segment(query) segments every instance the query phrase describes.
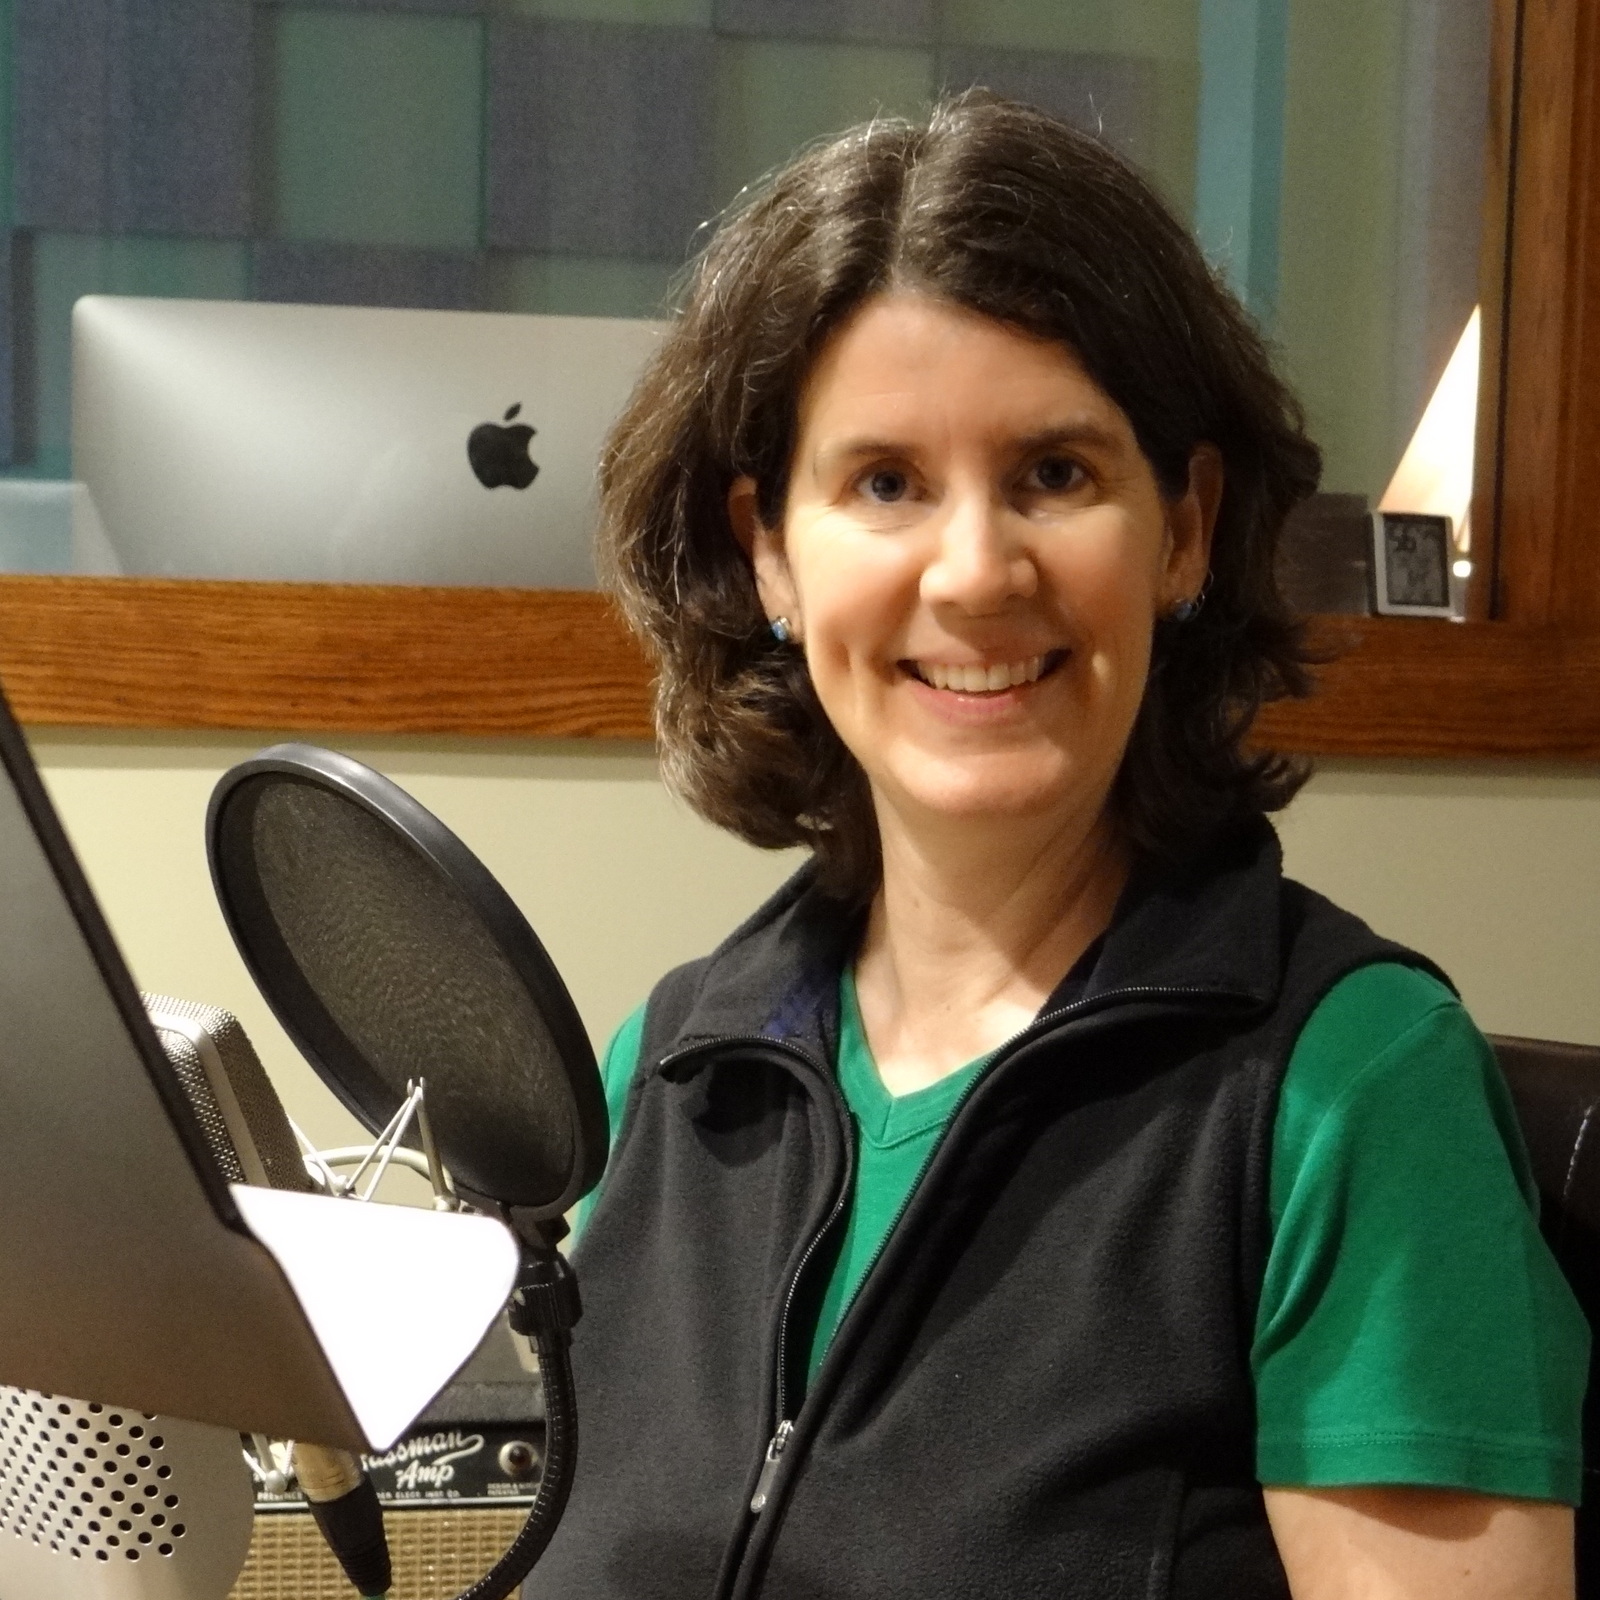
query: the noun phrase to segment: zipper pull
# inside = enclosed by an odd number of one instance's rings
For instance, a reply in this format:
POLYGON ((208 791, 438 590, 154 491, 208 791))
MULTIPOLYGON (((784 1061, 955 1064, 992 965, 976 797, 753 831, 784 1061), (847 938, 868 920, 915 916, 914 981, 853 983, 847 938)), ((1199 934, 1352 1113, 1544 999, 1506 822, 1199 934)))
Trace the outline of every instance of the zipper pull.
POLYGON ((779 1425, 768 1446, 755 1490, 750 1502, 750 1511, 759 1516, 765 1508, 780 1460, 793 1430, 793 1422, 784 1419, 779 1425))

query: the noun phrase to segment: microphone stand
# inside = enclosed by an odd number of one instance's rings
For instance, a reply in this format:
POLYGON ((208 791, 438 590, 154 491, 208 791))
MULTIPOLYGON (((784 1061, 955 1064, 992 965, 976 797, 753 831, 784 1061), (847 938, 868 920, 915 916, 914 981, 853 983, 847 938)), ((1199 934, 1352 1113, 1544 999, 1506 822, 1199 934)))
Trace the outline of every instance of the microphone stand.
MULTIPOLYGON (((392 1159, 427 1171, 438 1208, 455 1210, 463 1203, 502 1219, 518 1239, 522 1258, 507 1315, 513 1332, 530 1340, 543 1380, 546 1413, 544 1463, 539 1485, 526 1522, 493 1569, 458 1596, 456 1600, 504 1600, 521 1584, 546 1549, 564 1512, 575 1472, 577 1443, 576 1398, 570 1360, 571 1329, 582 1313, 576 1276, 557 1246, 570 1230, 562 1217, 534 1221, 489 1197, 454 1188, 444 1172, 427 1112, 424 1080, 408 1082, 406 1099, 371 1148, 354 1147, 318 1153, 298 1129, 294 1130, 309 1160, 317 1164, 328 1192, 347 1193, 369 1201, 392 1159), (399 1145, 414 1115, 423 1149, 420 1163, 399 1145), (361 1158, 352 1178, 335 1180, 331 1168, 361 1158), (376 1158, 378 1167, 363 1195, 356 1185, 376 1158)), ((349 1575, 351 1566, 339 1542, 328 1540, 349 1575)))
POLYGON ((459 1595, 457 1600, 504 1600, 525 1579, 550 1542, 566 1506, 576 1466, 577 1411, 570 1359, 570 1330, 582 1313, 577 1280, 557 1245, 568 1229, 560 1218, 548 1222, 513 1224, 522 1247, 522 1261, 508 1316, 513 1331, 530 1339, 543 1379, 546 1416, 544 1465, 535 1499, 523 1528, 491 1571, 459 1595))

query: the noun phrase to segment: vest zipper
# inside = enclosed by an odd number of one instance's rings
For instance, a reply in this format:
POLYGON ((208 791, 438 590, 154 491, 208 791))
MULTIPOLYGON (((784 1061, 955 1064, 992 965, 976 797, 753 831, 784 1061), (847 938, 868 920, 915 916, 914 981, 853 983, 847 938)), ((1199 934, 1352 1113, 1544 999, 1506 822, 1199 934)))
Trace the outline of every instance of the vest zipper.
POLYGON ((769 1443, 755 1489, 750 1502, 750 1511, 757 1516, 764 1510, 778 1466, 779 1462, 793 1429, 793 1421, 783 1420, 769 1443))
POLYGON ((777 1427, 768 1442, 749 1507, 750 1513, 758 1518, 766 1506, 778 1468, 795 1426, 788 1412, 787 1378, 789 1327, 795 1296, 817 1251, 832 1232, 847 1208, 853 1185, 854 1151, 853 1131, 848 1112, 826 1066, 810 1052, 790 1042, 759 1036, 728 1035, 705 1039, 662 1059, 660 1071, 709 1050, 735 1045, 748 1049, 780 1052, 795 1058, 816 1074, 837 1118, 845 1156, 843 1174, 829 1211, 807 1243, 785 1289, 776 1331, 775 1350, 774 1419, 777 1427))
MULTIPOLYGON (((1077 1001, 1036 1018, 997 1047, 984 1068, 957 1099, 944 1126, 947 1135, 973 1095, 1009 1057, 1066 1022, 1137 1000, 1226 1000, 1234 1003, 1241 998, 1198 986, 1132 985, 1077 1001)), ((750 1504, 750 1512, 758 1518, 768 1505, 781 1459, 794 1431, 794 1419, 787 1415, 785 1382, 788 1324, 795 1293, 813 1256, 848 1207, 851 1184, 847 1181, 842 1187, 825 1222, 810 1241, 789 1284, 779 1324, 776 1411, 778 1426, 768 1445, 750 1504)), ((856 1292, 858 1299, 938 1152, 937 1144, 900 1206, 861 1279, 856 1292)), ((816 1060, 796 1047, 789 1047, 816 1068, 816 1060)))
MULTIPOLYGON (((833 1108, 838 1116, 846 1154, 844 1177, 826 1218, 808 1242, 786 1288, 776 1336, 775 1429, 768 1442, 748 1508, 751 1517, 759 1519, 770 1503, 781 1461, 795 1430, 795 1419, 787 1415, 786 1371, 789 1324, 795 1295, 814 1256, 846 1210, 850 1197, 854 1160, 850 1119, 833 1077, 814 1055, 789 1041, 757 1036, 726 1035, 702 1040, 661 1060, 662 1070, 705 1051, 735 1045, 754 1051, 771 1051, 791 1056, 805 1065, 830 1089, 833 1108)), ((1133 985, 1080 1000, 1039 1017, 998 1046, 984 1069, 960 1096, 946 1123, 945 1137, 976 1091, 991 1078, 1005 1059, 1065 1022, 1135 1000, 1239 1000, 1243 997, 1195 986, 1133 985)), ((869 1264, 856 1293, 858 1299, 896 1228, 915 1196, 932 1161, 930 1156, 869 1264)))

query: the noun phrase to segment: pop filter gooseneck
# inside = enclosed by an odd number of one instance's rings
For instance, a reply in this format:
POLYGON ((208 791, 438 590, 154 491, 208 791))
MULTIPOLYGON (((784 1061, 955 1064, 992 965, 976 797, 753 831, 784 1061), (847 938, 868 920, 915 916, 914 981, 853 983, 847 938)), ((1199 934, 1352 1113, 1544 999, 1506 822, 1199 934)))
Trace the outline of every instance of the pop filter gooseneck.
POLYGON ((555 1246, 566 1230, 561 1215, 598 1182, 607 1154, 607 1112, 593 1052, 569 993, 533 930, 498 882, 448 829, 396 785, 354 760, 313 746, 285 743, 225 772, 207 810, 207 841, 213 882, 230 931, 256 983, 287 1033, 343 1104, 374 1134, 388 1125, 417 1081, 423 1081, 434 1143, 460 1197, 508 1221, 523 1245, 523 1267, 510 1313, 513 1327, 533 1340, 544 1379, 547 1409, 545 1471, 527 1524, 493 1571, 464 1594, 461 1600, 500 1600, 527 1574, 552 1535, 567 1498, 576 1449, 576 1418, 567 1348, 579 1307, 575 1280, 555 1246))

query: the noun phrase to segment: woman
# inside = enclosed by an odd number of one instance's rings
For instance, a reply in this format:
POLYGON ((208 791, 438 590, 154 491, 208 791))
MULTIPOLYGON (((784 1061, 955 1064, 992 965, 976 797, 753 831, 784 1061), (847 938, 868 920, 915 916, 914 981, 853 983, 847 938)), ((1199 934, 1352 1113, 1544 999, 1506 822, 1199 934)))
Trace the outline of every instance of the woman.
POLYGON ((696 267, 685 310, 614 434, 601 474, 612 585, 659 663, 661 744, 669 780, 704 814, 761 846, 809 844, 814 862, 708 958, 667 977, 607 1056, 617 1144, 580 1251, 588 1312, 575 1351, 586 1416, 583 1464, 569 1515, 528 1593, 569 1596, 1060 1595, 1537 1598, 1568 1596, 1586 1330, 1534 1227, 1524 1157, 1488 1051, 1435 969, 1283 877, 1267 813, 1292 797, 1301 773, 1242 741, 1262 699, 1308 687, 1299 633, 1273 586, 1273 544, 1288 508, 1314 488, 1319 461, 1253 330, 1151 190, 1100 145, 1026 109, 974 95, 940 107, 925 126, 875 122, 799 158, 726 222, 696 267))

